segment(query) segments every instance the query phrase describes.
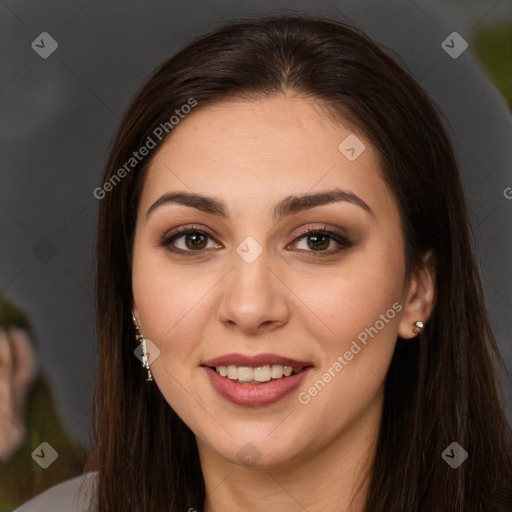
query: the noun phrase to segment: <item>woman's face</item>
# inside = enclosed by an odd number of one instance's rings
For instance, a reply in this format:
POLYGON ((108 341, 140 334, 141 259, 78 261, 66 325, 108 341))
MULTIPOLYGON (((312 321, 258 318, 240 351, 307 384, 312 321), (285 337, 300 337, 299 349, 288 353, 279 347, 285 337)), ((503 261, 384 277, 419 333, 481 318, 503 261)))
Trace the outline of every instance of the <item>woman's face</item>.
POLYGON ((134 314, 148 343, 153 377, 166 400, 196 435, 200 450, 239 464, 282 465, 299 461, 337 443, 356 451, 364 439, 374 436, 380 419, 384 380, 398 336, 414 337, 408 312, 408 289, 405 282, 404 243, 397 204, 379 173, 377 152, 363 135, 327 121, 323 113, 311 101, 287 95, 254 101, 224 102, 193 111, 175 128, 171 136, 161 145, 148 171, 139 204, 134 246, 133 273, 134 314), (177 228, 191 231, 176 234, 177 228))

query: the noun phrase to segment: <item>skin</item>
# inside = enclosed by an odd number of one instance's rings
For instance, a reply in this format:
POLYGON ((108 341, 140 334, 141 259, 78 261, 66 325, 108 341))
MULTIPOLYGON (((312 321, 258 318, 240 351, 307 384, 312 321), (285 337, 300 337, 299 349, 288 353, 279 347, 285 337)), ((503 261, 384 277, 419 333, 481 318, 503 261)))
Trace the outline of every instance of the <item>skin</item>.
MULTIPOLYGON (((349 505, 372 460, 382 410, 383 382, 398 337, 414 338, 413 323, 429 319, 434 295, 432 270, 427 270, 431 255, 425 256, 425 268, 416 270, 407 283, 405 277, 404 243, 398 208, 393 195, 379 174, 378 154, 367 139, 348 125, 331 122, 314 101, 289 94, 259 100, 223 102, 194 110, 173 130, 172 135, 161 145, 150 166, 139 203, 134 245, 133 276, 133 311, 144 336, 157 346, 161 354, 150 364, 153 376, 164 397, 196 435, 207 492, 205 511, 259 511, 267 509, 320 511, 361 510, 367 489, 365 483, 349 509, 349 505), (264 407, 243 407, 228 402, 213 389, 200 364, 208 359, 232 352, 250 355, 272 353, 310 362, 315 366, 299 389, 278 402, 264 407), (369 205, 375 217, 353 203, 337 202, 294 213, 276 223, 271 215, 275 205, 287 196, 330 190, 338 187, 356 194, 369 205), (348 349, 360 333, 374 324, 396 302, 403 307, 308 404, 301 404, 296 395, 312 386, 348 349), (154 209, 148 217, 147 209, 164 194, 179 191, 213 196, 225 202, 230 217, 224 218, 183 205, 167 204, 154 209), (210 235, 194 256, 181 256, 158 244, 173 228, 195 224, 210 235), (346 234, 353 245, 334 253, 338 242, 328 238, 318 252, 311 239, 299 233, 300 228, 323 228, 326 223, 329 230, 346 234), (367 146, 355 161, 349 161, 337 147, 352 132, 367 146), (264 249, 252 264, 241 258, 235 248, 249 235, 264 249), (237 454, 250 441, 258 453, 251 464, 244 462, 237 454)), ((174 241, 175 248, 193 252, 194 244, 184 236, 174 241)))

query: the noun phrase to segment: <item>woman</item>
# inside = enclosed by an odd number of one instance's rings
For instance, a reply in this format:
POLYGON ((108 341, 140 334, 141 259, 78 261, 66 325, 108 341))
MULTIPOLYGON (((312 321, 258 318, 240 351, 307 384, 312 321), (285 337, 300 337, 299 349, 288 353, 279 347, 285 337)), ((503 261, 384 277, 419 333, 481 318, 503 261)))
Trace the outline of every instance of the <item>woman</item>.
MULTIPOLYGON (((98 321, 100 342, 95 444, 81 496, 89 496, 96 510, 184 511, 279 510, 344 511, 512 511, 511 432, 500 403, 500 387, 493 359, 504 366, 491 330, 471 246, 465 202, 454 153, 435 106, 403 69, 362 33, 341 23, 310 18, 280 17, 233 23, 193 42, 158 69, 129 107, 114 141, 102 186, 93 192, 100 201, 97 272, 98 321)), ((68 500, 77 481, 60 488, 68 500)))

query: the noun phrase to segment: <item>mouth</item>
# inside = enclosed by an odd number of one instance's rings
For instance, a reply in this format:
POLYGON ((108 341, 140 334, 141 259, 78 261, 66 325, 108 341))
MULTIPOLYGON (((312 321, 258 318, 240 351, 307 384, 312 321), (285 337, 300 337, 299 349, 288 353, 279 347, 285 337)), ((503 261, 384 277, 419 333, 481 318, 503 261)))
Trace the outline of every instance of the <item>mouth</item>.
POLYGON ((283 379, 299 373, 310 366, 302 367, 292 367, 285 365, 269 365, 254 367, 229 365, 225 366, 209 367, 221 376, 239 384, 256 385, 271 381, 283 379))
POLYGON ((272 354, 265 354, 257 356, 243 356, 239 354, 230 354, 206 362, 201 365, 215 371, 218 375, 238 384, 247 385, 258 385, 269 382, 283 380, 298 374, 314 366, 310 363, 272 354))

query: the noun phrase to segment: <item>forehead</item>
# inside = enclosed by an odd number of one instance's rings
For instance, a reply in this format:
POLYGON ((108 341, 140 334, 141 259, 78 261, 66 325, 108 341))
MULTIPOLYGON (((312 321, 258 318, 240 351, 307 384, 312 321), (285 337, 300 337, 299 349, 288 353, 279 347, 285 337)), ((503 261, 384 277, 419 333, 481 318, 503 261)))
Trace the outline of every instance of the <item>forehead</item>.
POLYGON ((366 138, 347 123, 335 123, 319 105, 308 99, 286 96, 279 96, 265 99, 228 101, 200 107, 185 117, 158 149, 148 170, 141 199, 141 206, 146 207, 162 195, 171 191, 189 191, 223 198, 233 211, 233 216, 245 208, 277 203, 283 196, 318 191, 338 187, 358 195, 376 211, 389 213, 396 208, 392 195, 380 174, 378 153, 366 138))

